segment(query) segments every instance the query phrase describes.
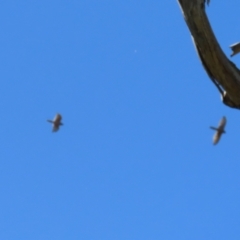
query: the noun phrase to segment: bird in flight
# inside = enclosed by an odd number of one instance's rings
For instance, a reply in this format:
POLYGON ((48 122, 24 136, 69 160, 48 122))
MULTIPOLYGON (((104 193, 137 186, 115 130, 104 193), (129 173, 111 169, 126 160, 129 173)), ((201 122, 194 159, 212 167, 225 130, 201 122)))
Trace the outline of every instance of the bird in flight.
POLYGON ((226 133, 224 129, 226 124, 226 117, 223 117, 220 121, 218 126, 217 128, 215 127, 209 127, 212 129, 216 131, 216 132, 213 137, 213 144, 216 145, 219 141, 221 137, 222 134, 225 133, 226 133))
POLYGON ((62 125, 64 124, 60 121, 62 120, 62 116, 60 114, 56 114, 55 118, 52 120, 46 120, 51 123, 52 123, 53 126, 52 131, 55 132, 59 130, 60 125, 62 125))

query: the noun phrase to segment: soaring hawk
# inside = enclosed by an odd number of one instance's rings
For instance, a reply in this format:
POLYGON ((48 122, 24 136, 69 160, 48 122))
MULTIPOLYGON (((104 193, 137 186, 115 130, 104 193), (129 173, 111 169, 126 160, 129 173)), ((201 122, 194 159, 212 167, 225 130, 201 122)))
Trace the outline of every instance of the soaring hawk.
POLYGON ((216 130, 216 132, 213 137, 213 144, 216 145, 219 141, 221 137, 222 134, 225 133, 226 133, 224 129, 226 124, 226 117, 224 117, 220 120, 219 125, 216 129, 216 127, 210 127, 211 129, 216 130))
POLYGON ((60 121, 62 120, 62 116, 60 114, 56 114, 55 118, 52 120, 46 120, 51 123, 52 123, 53 126, 52 131, 55 132, 59 130, 60 125, 62 125, 64 124, 60 121))

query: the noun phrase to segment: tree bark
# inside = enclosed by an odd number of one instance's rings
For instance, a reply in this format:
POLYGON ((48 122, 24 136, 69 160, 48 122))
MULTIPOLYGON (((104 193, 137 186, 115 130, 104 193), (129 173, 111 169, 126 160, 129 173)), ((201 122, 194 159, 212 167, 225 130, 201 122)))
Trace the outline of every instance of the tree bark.
POLYGON ((209 77, 215 85, 221 94, 223 103, 230 107, 240 109, 240 71, 233 62, 228 59, 222 50, 214 34, 206 14, 205 9, 206 1, 208 4, 211 0, 178 0, 178 2, 182 11, 184 18, 192 36, 193 41, 200 59, 209 77))

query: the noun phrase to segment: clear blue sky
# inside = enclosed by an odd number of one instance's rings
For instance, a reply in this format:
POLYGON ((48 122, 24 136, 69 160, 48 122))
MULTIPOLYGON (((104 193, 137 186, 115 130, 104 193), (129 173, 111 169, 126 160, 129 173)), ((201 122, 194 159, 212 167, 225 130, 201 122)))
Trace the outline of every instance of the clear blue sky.
MULTIPOLYGON (((219 93, 206 74, 198 58, 177 1, 145 1, 123 0, 119 1, 79 0, 52 0, 30 1, 2 0, 0 4, 0 83, 1 114, 0 121, 0 207, 0 239, 7 240, 153 240, 213 240, 239 239, 240 235, 240 143, 240 111, 228 108, 221 103, 219 93), (209 125, 216 125, 224 114, 228 120, 226 128, 227 133, 216 147, 212 145, 212 132, 209 125), (45 120, 53 118, 57 112, 62 113, 64 126, 56 133, 51 133, 51 125, 45 120)), ((240 40, 239 21, 240 1, 229 2, 212 0, 207 10, 214 30, 225 53, 230 56, 229 45, 240 40)), ((232 59, 238 66, 240 59, 238 55, 232 59)))

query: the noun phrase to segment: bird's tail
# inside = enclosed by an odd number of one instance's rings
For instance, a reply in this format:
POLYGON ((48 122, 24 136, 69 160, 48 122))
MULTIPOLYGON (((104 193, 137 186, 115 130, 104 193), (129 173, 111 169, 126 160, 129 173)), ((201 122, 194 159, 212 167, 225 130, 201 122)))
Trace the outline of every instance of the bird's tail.
POLYGON ((53 121, 51 120, 47 120, 48 122, 53 123, 53 121))

